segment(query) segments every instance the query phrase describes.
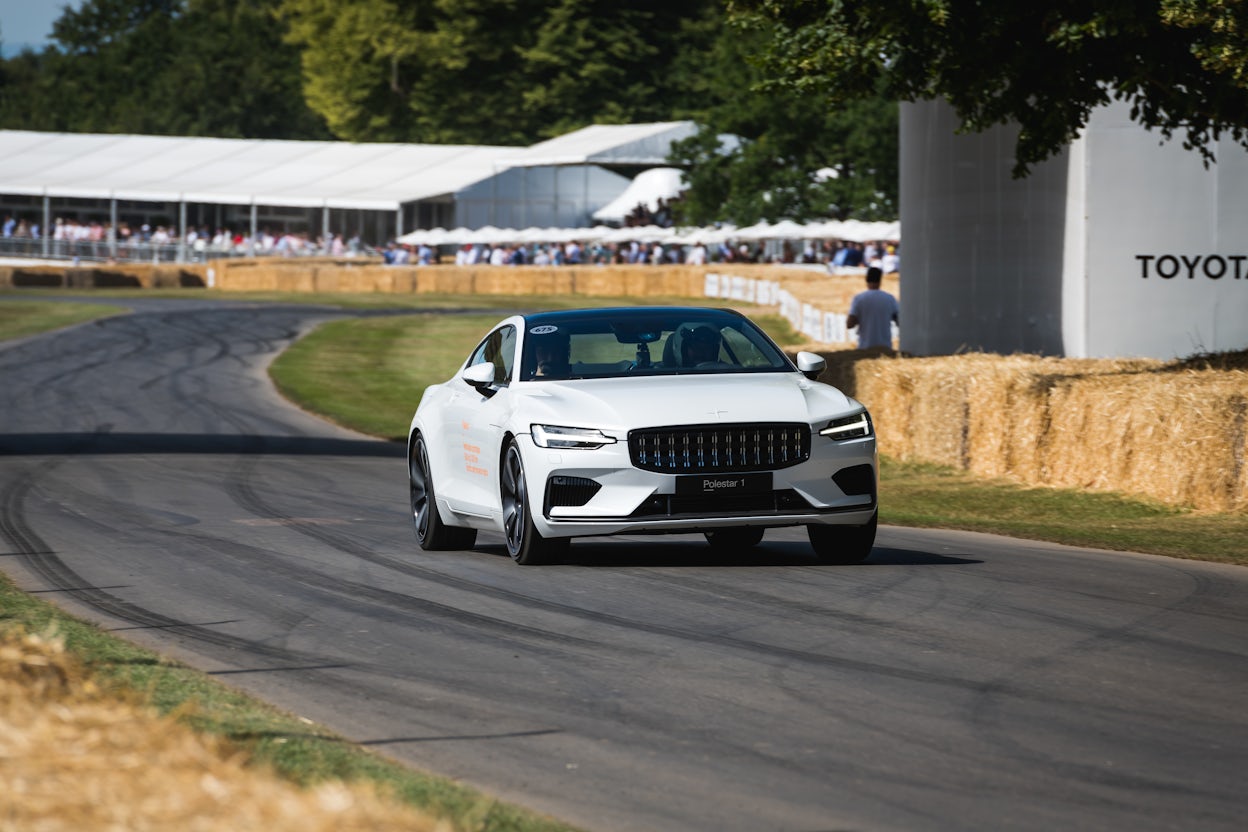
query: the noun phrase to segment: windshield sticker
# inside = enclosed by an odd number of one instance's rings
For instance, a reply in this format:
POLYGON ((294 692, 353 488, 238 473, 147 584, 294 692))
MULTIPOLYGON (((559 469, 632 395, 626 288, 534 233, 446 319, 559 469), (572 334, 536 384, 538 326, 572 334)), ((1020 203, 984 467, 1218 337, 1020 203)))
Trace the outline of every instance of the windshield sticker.
POLYGON ((558 327, 554 325, 539 325, 541 326, 532 327, 529 331, 530 334, 535 335, 542 335, 554 333, 558 331, 558 327))

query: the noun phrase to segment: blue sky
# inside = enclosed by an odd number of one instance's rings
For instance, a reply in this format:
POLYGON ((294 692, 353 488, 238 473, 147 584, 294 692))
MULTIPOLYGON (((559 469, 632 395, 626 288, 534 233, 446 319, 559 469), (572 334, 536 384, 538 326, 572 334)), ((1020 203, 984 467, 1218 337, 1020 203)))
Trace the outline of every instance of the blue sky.
POLYGON ((78 7, 83 0, 0 0, 0 45, 6 58, 16 54, 25 46, 38 49, 45 45, 51 32, 53 22, 59 18, 65 6, 78 7))

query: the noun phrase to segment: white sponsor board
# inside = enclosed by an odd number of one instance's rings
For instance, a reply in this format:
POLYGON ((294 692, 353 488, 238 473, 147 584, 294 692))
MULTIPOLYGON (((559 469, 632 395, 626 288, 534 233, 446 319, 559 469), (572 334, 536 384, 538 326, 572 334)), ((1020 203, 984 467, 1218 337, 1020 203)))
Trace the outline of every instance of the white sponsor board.
POLYGON ((941 354, 969 348, 1000 352, 1035 352, 1076 357, 1173 357, 1248 347, 1248 165, 1248 152, 1228 140, 1216 146, 1217 163, 1206 168, 1199 155, 1130 122, 1127 107, 1117 103, 1094 112, 1084 133, 1064 153, 1037 166, 1026 180, 1012 179, 1014 130, 999 127, 982 134, 954 135, 957 119, 945 103, 927 102, 902 106, 901 192, 906 264, 901 317, 905 324, 901 349, 920 354, 941 354))

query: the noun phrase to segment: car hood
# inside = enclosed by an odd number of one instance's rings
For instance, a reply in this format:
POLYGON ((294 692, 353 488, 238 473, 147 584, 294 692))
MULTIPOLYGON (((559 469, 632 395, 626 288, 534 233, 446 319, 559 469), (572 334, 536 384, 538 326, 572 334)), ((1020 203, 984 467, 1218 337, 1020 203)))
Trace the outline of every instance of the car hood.
POLYGON ((526 384, 517 405, 519 418, 550 424, 595 427, 605 430, 625 431, 637 428, 693 424, 755 422, 812 422, 844 415, 862 407, 833 386, 809 381, 797 372, 719 375, 693 375, 551 381, 526 384))

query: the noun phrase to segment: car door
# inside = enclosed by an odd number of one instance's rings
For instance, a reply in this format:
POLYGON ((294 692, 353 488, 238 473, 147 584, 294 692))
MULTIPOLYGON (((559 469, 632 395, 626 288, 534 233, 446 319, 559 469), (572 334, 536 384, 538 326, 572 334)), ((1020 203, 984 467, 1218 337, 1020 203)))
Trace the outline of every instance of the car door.
POLYGON ((501 441, 506 417, 512 405, 511 385, 515 378, 517 335, 516 327, 509 324, 497 328, 487 335, 474 351, 466 367, 487 363, 494 365, 494 381, 490 387, 479 389, 458 377, 452 382, 454 390, 446 409, 446 432, 443 438, 448 459, 454 471, 450 486, 442 491, 443 496, 454 511, 478 517, 490 517, 498 514, 498 464, 501 457, 501 441))

